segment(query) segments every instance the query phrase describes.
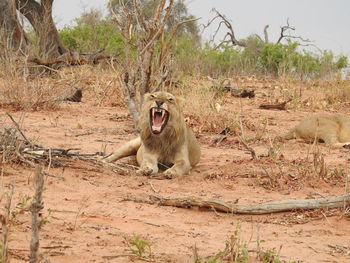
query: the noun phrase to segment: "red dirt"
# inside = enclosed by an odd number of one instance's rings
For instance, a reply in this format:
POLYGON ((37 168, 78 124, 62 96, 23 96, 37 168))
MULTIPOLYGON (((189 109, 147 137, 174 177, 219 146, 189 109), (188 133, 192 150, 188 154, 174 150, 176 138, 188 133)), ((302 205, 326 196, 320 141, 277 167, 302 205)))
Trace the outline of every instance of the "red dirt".
MULTIPOLYGON (((281 249, 280 258, 285 261, 314 262, 350 262, 350 216, 340 209, 294 212, 255 216, 226 214, 198 209, 186 209, 136 203, 122 200, 129 194, 145 197, 156 193, 165 197, 195 196, 220 199, 245 204, 254 204, 288 199, 335 196, 345 194, 345 178, 333 176, 335 169, 349 171, 350 151, 345 149, 333 149, 320 145, 316 150, 324 154, 330 178, 320 178, 313 173, 312 153, 316 151, 311 145, 296 140, 281 142, 277 159, 264 157, 252 162, 251 157, 233 134, 217 146, 212 142, 217 135, 209 133, 197 134, 202 145, 202 156, 200 164, 188 175, 170 180, 159 180, 136 176, 134 170, 126 168, 131 174, 124 175, 96 167, 83 161, 74 161, 69 168, 50 168, 49 173, 58 177, 47 177, 45 183, 43 216, 47 216, 50 208, 49 222, 42 227, 40 243, 41 250, 53 263, 68 262, 144 262, 132 256, 124 238, 138 235, 150 242, 154 262, 193 262, 194 247, 197 246, 199 256, 208 257, 225 248, 225 243, 237 228, 239 221, 241 230, 240 238, 252 250, 256 249, 258 225, 262 249, 281 249), (346 249, 335 249, 329 246, 338 246, 346 249)), ((45 146, 64 148, 80 148, 82 153, 91 153, 105 150, 108 154, 121 143, 135 136, 132 132, 132 122, 125 109, 117 107, 97 107, 84 98, 82 103, 63 103, 59 111, 35 112, 16 112, 11 114, 18 120, 22 117, 22 129, 28 137, 45 146)), ((257 108, 264 99, 241 99, 228 96, 222 108, 228 111, 240 111, 245 121, 247 138, 256 134, 263 118, 269 118, 267 131, 261 140, 248 140, 249 145, 255 149, 258 155, 266 155, 270 137, 283 133, 292 127, 303 117, 314 112, 304 109, 289 111, 262 110, 257 108)), ((28 261, 30 234, 30 212, 21 212, 11 226, 11 238, 9 246, 13 262, 28 261)), ((24 195, 32 196, 34 191, 32 185, 33 169, 12 164, 4 166, 4 186, 7 187, 10 182, 15 181, 14 207, 24 195)), ((256 253, 252 253, 251 262, 255 262, 256 253)), ((3 122, 11 124, 3 114, 3 122)))

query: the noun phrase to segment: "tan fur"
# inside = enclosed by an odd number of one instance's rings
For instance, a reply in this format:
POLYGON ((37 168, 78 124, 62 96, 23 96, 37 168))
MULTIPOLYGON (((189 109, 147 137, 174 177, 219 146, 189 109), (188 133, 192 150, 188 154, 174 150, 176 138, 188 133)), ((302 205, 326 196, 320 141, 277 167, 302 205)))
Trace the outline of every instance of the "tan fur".
POLYGON ((171 177, 188 173, 192 167, 198 163, 200 158, 200 147, 191 129, 186 126, 179 102, 179 99, 167 92, 156 92, 154 93, 145 95, 145 99, 140 116, 139 125, 140 131, 140 136, 128 142, 111 155, 104 160, 107 162, 113 162, 123 157, 136 154, 138 163, 140 168, 137 172, 138 175, 150 175, 158 172, 158 163, 168 166, 172 164, 174 165, 165 171, 166 176, 171 177), (160 106, 169 112, 169 118, 165 127, 161 133, 156 135, 151 132, 150 115, 150 109, 156 106, 156 101, 164 103, 160 106))
POLYGON ((286 139, 292 139, 299 138, 309 142, 318 141, 322 141, 329 145, 333 147, 342 147, 350 145, 350 116, 335 114, 319 114, 304 119, 293 129, 282 137, 286 139))

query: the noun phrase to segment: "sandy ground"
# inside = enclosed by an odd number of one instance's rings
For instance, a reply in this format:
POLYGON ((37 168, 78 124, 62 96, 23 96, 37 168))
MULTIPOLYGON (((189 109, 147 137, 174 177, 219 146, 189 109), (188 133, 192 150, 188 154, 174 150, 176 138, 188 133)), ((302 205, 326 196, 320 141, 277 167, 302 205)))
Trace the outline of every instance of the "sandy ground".
MULTIPOLYGON (((251 138, 262 129, 261 119, 270 120, 261 139, 248 141, 260 157, 254 161, 233 133, 218 145, 213 142, 218 134, 196 132, 202 147, 202 161, 188 175, 170 180, 161 180, 136 176, 134 169, 123 166, 126 173, 119 173, 96 167, 84 161, 72 161, 68 167, 50 168, 48 172, 56 177, 48 176, 45 183, 43 216, 49 221, 42 227, 39 251, 53 262, 142 262, 146 261, 161 262, 193 262, 195 247, 202 258, 209 257, 224 249, 226 241, 239 229, 240 242, 246 244, 251 256, 250 262, 257 262, 255 251, 259 242, 262 251, 275 249, 280 255, 280 259, 286 262, 350 262, 350 216, 344 209, 324 209, 312 211, 300 211, 263 215, 240 215, 219 213, 211 210, 178 208, 123 201, 128 194, 143 197, 156 194, 165 197, 197 196, 204 198, 216 198, 241 204, 252 204, 289 199, 327 197, 345 194, 345 174, 349 171, 350 151, 345 149, 331 149, 323 145, 313 146, 296 140, 279 142, 276 158, 266 157, 270 145, 269 139, 290 129, 304 116, 322 111, 303 109, 284 111, 258 109, 258 105, 263 102, 264 98, 242 99, 227 97, 222 110, 241 112, 246 126, 246 138, 251 138), (131 253, 127 240, 134 240, 137 235, 151 244, 151 258, 139 259, 131 253), (328 174, 320 176, 313 162, 316 153, 323 154, 328 174)), ((95 107, 89 99, 83 99, 82 103, 63 103, 58 111, 18 112, 11 113, 21 124, 22 129, 28 137, 43 145, 58 148, 80 148, 81 153, 110 152, 117 148, 118 144, 134 137, 132 121, 123 107, 95 107)), ((19 211, 11 224, 9 247, 13 263, 28 261, 30 234, 30 212, 19 209, 19 203, 27 196, 32 196, 34 191, 32 185, 34 170, 20 165, 8 164, 3 166, 3 183, 5 188, 13 181, 15 185, 13 211, 19 211)), ((10 120, 2 113, 2 121, 10 125, 10 120)))

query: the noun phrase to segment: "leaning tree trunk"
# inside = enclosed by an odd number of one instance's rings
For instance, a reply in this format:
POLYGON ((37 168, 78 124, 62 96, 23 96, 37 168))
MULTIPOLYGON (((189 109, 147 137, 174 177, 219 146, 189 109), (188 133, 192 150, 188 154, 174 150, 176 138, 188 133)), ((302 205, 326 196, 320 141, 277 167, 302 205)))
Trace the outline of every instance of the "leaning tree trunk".
POLYGON ((17 9, 27 18, 33 27, 38 37, 39 45, 39 55, 42 59, 46 59, 55 58, 63 54, 68 52, 67 48, 64 46, 54 22, 52 16, 52 8, 53 0, 41 0, 40 3, 33 0, 16 0, 17 5, 17 9))
POLYGON ((9 48, 16 51, 19 50, 24 50, 26 46, 27 42, 22 28, 18 21, 16 13, 16 8, 15 3, 11 0, 0 0, 0 43, 2 50, 6 50, 9 48))

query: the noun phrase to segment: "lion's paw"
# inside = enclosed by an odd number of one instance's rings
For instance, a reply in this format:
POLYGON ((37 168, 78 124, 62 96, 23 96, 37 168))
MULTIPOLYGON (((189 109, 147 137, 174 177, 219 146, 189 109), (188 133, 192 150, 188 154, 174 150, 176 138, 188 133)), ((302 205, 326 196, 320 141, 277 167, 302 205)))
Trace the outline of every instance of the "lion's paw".
POLYGON ((136 171, 136 175, 139 176, 150 176, 153 172, 153 170, 152 169, 148 167, 143 167, 145 168, 140 168, 140 169, 136 171))
POLYGON ((164 176, 168 179, 170 179, 174 178, 178 175, 174 170, 170 169, 169 169, 164 172, 164 176))

